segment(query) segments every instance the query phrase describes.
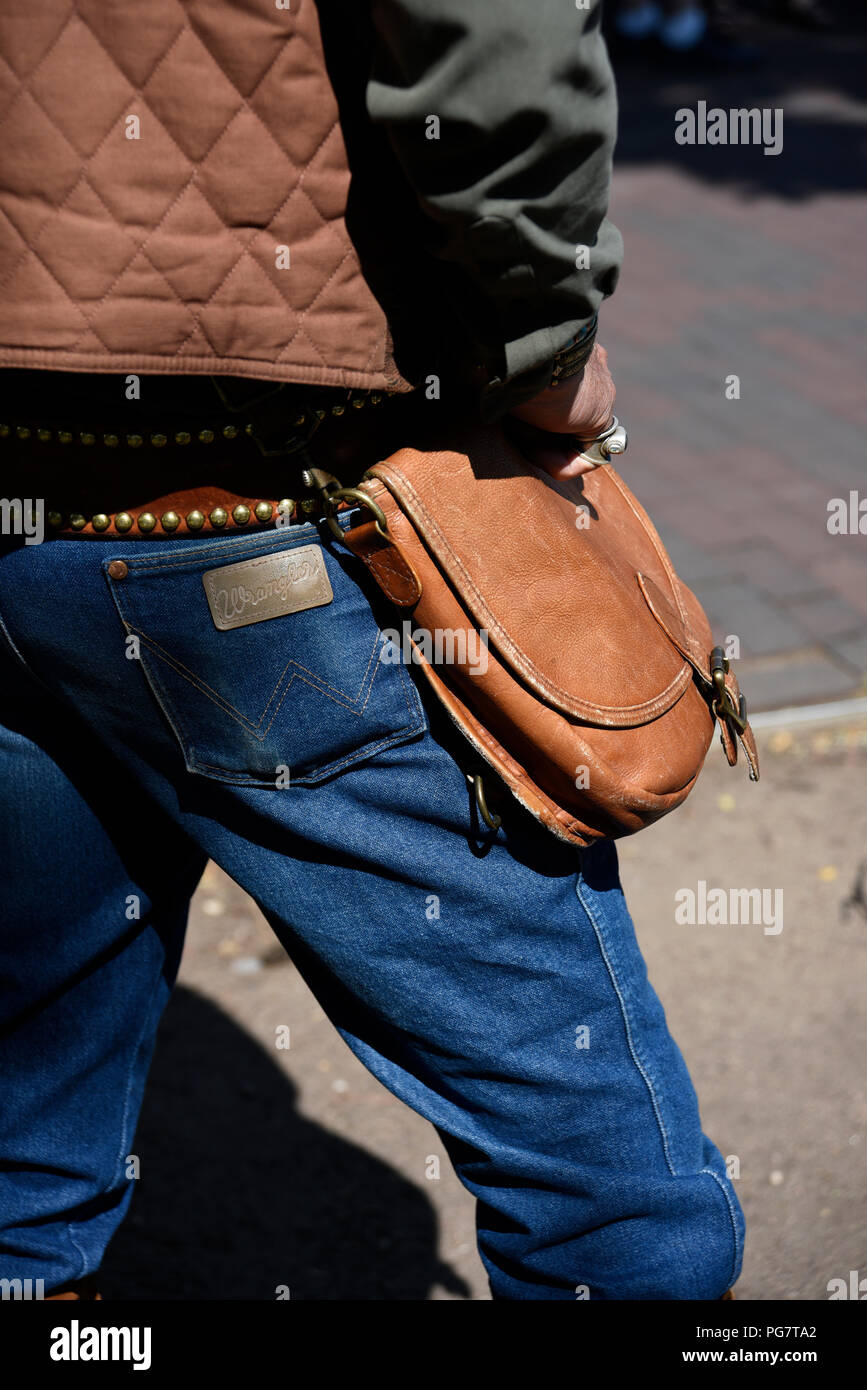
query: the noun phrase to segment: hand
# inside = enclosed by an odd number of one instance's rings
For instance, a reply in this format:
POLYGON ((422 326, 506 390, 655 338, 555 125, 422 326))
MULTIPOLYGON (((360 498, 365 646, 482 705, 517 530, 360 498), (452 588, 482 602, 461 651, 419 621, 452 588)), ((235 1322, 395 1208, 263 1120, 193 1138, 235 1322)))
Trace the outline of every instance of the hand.
POLYGON ((615 387, 607 366, 607 352, 596 342, 584 369, 558 386, 550 387, 509 414, 518 423, 511 429, 518 447, 534 463, 555 478, 571 478, 591 470, 595 465, 580 459, 580 444, 575 444, 574 435, 585 442, 594 439, 612 423, 615 394, 615 387))

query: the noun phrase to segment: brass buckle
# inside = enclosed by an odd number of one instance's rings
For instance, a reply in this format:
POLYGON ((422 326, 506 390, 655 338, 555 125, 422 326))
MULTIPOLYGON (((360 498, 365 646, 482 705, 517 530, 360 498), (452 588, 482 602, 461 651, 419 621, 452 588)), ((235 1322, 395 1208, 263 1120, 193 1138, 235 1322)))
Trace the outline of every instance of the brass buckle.
POLYGON ((712 705, 713 713, 720 719, 727 719, 741 735, 747 729, 747 710, 745 697, 741 693, 738 708, 735 707, 731 694, 724 680, 730 668, 729 661, 725 656, 721 647, 713 647, 710 658, 711 678, 717 694, 712 705))

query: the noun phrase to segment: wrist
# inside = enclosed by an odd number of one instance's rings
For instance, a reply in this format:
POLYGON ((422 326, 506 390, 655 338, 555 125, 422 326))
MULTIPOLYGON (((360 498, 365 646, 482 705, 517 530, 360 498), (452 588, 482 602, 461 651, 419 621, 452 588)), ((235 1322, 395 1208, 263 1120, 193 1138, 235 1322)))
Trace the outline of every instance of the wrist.
POLYGON ((554 388, 582 372, 593 351, 598 325, 598 320, 595 315, 555 356, 552 362, 549 389, 554 388))

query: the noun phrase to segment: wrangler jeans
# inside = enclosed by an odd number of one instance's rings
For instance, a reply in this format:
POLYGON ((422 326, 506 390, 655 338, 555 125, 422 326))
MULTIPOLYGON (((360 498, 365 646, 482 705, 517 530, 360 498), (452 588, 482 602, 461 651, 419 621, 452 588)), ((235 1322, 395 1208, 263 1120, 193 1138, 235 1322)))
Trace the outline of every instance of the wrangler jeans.
POLYGON ((0 560, 0 846, 3 888, 0 915, 0 1278, 44 1278, 46 1291, 96 1270, 129 1204, 133 1182, 125 1175, 159 1020, 176 976, 191 895, 209 856, 252 895, 347 1045, 386 1087, 437 1127, 461 1181, 476 1199, 478 1244, 495 1299, 717 1300, 736 1279, 742 1262, 743 1218, 721 1154, 702 1132, 694 1089, 647 975, 621 889, 613 843, 582 851, 559 842, 505 794, 496 833, 479 820, 468 783, 472 752, 429 697, 419 671, 381 658, 381 629, 393 625, 361 566, 323 527, 309 524, 215 539, 5 541, 0 560), (332 601, 221 631, 213 621, 202 576, 223 566, 308 546, 323 555, 332 601), (107 572, 117 558, 129 567, 121 579, 107 572))

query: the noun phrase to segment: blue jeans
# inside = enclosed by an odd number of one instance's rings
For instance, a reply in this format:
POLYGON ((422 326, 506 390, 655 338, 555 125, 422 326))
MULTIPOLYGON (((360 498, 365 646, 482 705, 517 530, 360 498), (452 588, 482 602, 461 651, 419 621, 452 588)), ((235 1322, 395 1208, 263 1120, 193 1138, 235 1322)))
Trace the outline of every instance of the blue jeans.
POLYGON ((497 833, 478 820, 468 782, 470 750, 420 686, 418 671, 380 660, 380 628, 394 625, 357 561, 322 528, 303 526, 219 539, 50 540, 41 545, 7 544, 0 558, 0 845, 4 878, 0 931, 3 987, 0 1022, 0 1277, 43 1278, 47 1290, 96 1270, 128 1206, 134 1183, 125 1175, 159 1020, 175 978, 191 894, 209 856, 253 896, 346 1043, 383 1084, 437 1127, 463 1185, 477 1198, 478 1243, 495 1298, 717 1300, 739 1275, 744 1221, 720 1153, 702 1133, 694 1090, 644 966, 619 883, 615 847, 608 841, 582 852, 557 841, 509 799, 497 833), (202 576, 226 564, 309 545, 322 546, 332 602, 226 630, 216 628, 202 576), (126 560, 126 576, 110 578, 109 561, 126 560))

